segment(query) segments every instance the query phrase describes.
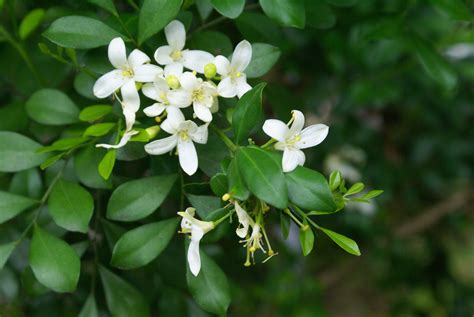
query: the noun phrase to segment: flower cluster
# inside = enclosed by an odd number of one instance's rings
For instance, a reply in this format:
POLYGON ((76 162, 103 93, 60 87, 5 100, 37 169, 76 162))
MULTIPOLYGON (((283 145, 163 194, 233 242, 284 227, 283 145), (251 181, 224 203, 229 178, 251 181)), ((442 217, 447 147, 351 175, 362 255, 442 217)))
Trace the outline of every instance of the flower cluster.
POLYGON ((170 134, 167 138, 156 140, 146 145, 145 149, 149 154, 158 155, 170 152, 176 147, 182 169, 189 175, 193 175, 198 169, 198 160, 194 142, 203 144, 207 142, 207 126, 213 119, 213 115, 218 109, 218 97, 231 98, 245 94, 251 87, 247 82, 245 71, 252 57, 252 48, 249 42, 244 40, 237 45, 230 60, 223 56, 215 56, 205 51, 184 49, 186 37, 184 25, 175 19, 166 26, 165 33, 168 44, 157 49, 154 54, 155 61, 164 68, 151 64, 150 58, 138 49, 132 50, 127 59, 125 44, 121 38, 116 38, 111 41, 108 48, 108 58, 115 68, 98 79, 93 88, 94 95, 99 98, 105 98, 113 95, 120 101, 126 124, 126 128, 119 143, 115 145, 105 144, 98 144, 97 147, 112 148, 123 147, 138 131, 133 129, 140 103, 139 89, 143 83, 142 90, 143 94, 156 102, 142 110, 148 117, 158 117, 157 121, 161 120, 161 115, 168 116, 161 125, 161 129, 170 134), (201 125, 186 119, 181 109, 193 106, 193 117, 203 121, 201 125), (120 89, 121 98, 116 94, 120 89), (197 73, 205 76, 198 77, 197 73), (214 81, 219 81, 217 85, 214 81))

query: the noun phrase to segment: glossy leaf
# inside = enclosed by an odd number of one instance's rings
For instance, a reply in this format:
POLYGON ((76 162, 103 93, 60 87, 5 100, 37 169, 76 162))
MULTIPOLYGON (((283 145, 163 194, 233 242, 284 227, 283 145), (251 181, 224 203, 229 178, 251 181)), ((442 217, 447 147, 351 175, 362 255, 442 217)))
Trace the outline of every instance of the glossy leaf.
POLYGON ((113 149, 109 149, 103 158, 100 162, 98 166, 98 169, 100 176, 106 180, 109 179, 114 167, 116 159, 116 151, 113 149))
POLYGON ((252 130, 261 119, 262 113, 262 96, 263 90, 266 84, 264 83, 260 83, 242 96, 239 100, 233 113, 233 117, 232 119, 235 138, 237 144, 242 144, 249 136, 252 130))
POLYGON ((96 137, 103 136, 109 133, 116 125, 115 123, 98 123, 90 126, 84 131, 83 136, 91 136, 96 137))
POLYGON ((85 148, 79 152, 74 157, 74 164, 75 172, 80 182, 89 187, 94 188, 111 188, 111 182, 103 179, 100 175, 97 167, 100 163, 107 151, 103 149, 99 149, 92 145, 85 148))
POLYGON ((291 220, 289 216, 282 212, 280 212, 280 224, 281 230, 283 237, 285 240, 287 239, 289 235, 290 227, 291 220))
POLYGON ((26 104, 26 109, 29 116, 34 120, 40 123, 48 125, 62 125, 74 123, 78 121, 79 109, 69 97, 60 90, 52 89, 42 89, 35 92, 29 99, 26 104))
POLYGON ((115 7, 113 0, 89 0, 87 1, 98 6, 107 11, 115 16, 118 16, 118 13, 115 7))
POLYGON ((260 4, 263 10, 267 16, 273 19, 283 26, 287 26, 299 28, 304 28, 305 24, 305 15, 304 0, 259 0, 260 4))
POLYGON ((343 249, 347 252, 354 255, 360 256, 361 254, 358 246, 356 242, 353 240, 347 237, 335 232, 328 229, 322 228, 320 226, 320 230, 321 230, 330 238, 343 249))
POLYGON ((221 197, 226 193, 228 189, 228 185, 227 176, 221 173, 220 173, 213 176, 210 181, 210 185, 213 192, 216 196, 221 197))
POLYGON ((228 18, 233 19, 237 18, 242 12, 244 8, 245 2, 245 0, 211 0, 211 2, 213 6, 219 13, 228 18))
POLYGON ((17 242, 15 241, 11 242, 6 244, 0 245, 0 271, 2 270, 8 259, 13 251, 17 245, 17 242))
POLYGON ((306 256, 310 254, 314 246, 314 234, 311 228, 307 227, 306 231, 300 228, 299 232, 299 236, 300 244, 302 251, 303 255, 306 256))
POLYGON ((81 310, 78 317, 99 317, 99 315, 95 299, 93 294, 90 294, 88 297, 81 310))
POLYGON ((31 267, 35 276, 40 283, 49 288, 57 292, 73 292, 76 288, 80 273, 80 260, 74 249, 65 242, 52 235, 40 227, 36 226, 31 240, 29 257, 31 267))
POLYGON ((140 11, 139 18, 138 39, 140 43, 142 43, 149 38, 163 29, 178 13, 182 4, 182 0, 144 0, 140 11))
POLYGON ((114 29, 102 22, 93 18, 81 16, 66 16, 55 20, 43 34, 47 39, 56 44, 65 47, 80 49, 89 49, 108 45, 113 38, 120 37, 125 38, 124 36, 114 29))
POLYGON ((246 69, 245 72, 248 78, 255 78, 260 77, 266 74, 270 70, 280 57, 281 52, 279 48, 275 46, 263 43, 252 43, 252 58, 250 63, 246 69))
POLYGON ((245 200, 249 197, 250 193, 245 183, 239 170, 235 158, 230 163, 228 167, 227 173, 228 181, 228 192, 234 197, 240 200, 245 200))
POLYGON ((167 246, 176 232, 176 229, 179 222, 178 217, 166 220, 147 224, 136 228, 126 233, 119 239, 114 248, 111 261, 111 264, 122 269, 131 269, 140 267, 149 263, 159 255, 167 246))
POLYGON ((44 9, 38 8, 29 12, 23 19, 19 27, 18 33, 21 39, 23 40, 27 38, 32 32, 34 32, 41 23, 45 14, 45 13, 44 9))
POLYGON ((28 169, 40 165, 47 157, 48 155, 36 153, 36 152, 41 146, 40 144, 18 133, 0 131, 0 172, 16 172, 28 169))
POLYGON ((23 211, 29 208, 38 203, 37 201, 30 198, 21 196, 7 192, 0 191, 0 224, 5 222, 13 218, 23 211))
POLYGON ((268 152, 259 148, 254 146, 250 146, 239 150, 236 155, 237 165, 241 175, 249 190, 260 199, 280 209, 286 208, 288 201, 288 192, 285 181, 285 177, 279 165, 268 152))
POLYGON ((135 221, 143 218, 154 212, 162 203, 170 191, 176 179, 176 175, 169 175, 165 176, 156 176, 130 181, 119 186, 112 194, 107 207, 107 218, 120 221, 135 221))
POLYGON ((108 105, 95 105, 84 108, 79 115, 79 119, 82 121, 94 121, 100 119, 106 115, 112 112, 113 108, 112 106, 108 105))
POLYGON ((52 190, 48 200, 49 211, 56 224, 69 231, 75 231, 85 233, 88 231, 89 222, 93 214, 94 206, 92 195, 78 184, 63 180, 59 180, 55 185, 52 190))
POLYGON ((294 203, 303 209, 320 211, 325 212, 333 212, 336 208, 329 186, 324 176, 313 170, 299 166, 294 171, 285 174, 288 190, 289 199, 294 203))
POLYGON ((101 266, 99 269, 100 275, 106 298, 107 306, 112 315, 112 316, 123 317, 149 317, 150 315, 148 304, 142 294, 137 289, 121 278, 105 268, 101 266))

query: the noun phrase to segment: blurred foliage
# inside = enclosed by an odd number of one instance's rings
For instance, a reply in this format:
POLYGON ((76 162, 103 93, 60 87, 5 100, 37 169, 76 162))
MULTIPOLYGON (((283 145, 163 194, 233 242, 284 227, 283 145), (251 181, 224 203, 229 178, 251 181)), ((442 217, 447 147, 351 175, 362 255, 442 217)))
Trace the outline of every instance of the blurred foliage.
MULTIPOLYGON (((326 173, 338 168, 352 184, 360 180, 386 190, 374 208, 354 207, 329 219, 319 215, 318 221, 357 239, 363 257, 350 258, 327 239, 318 237, 316 250, 306 258, 300 255, 297 228, 291 226, 288 240, 284 240, 276 225, 272 236, 279 254, 266 264, 243 268, 243 253, 227 251, 236 249, 235 239, 225 238, 218 244, 203 245, 205 249, 223 269, 230 279, 233 298, 229 316, 466 316, 474 315, 474 218, 473 201, 474 131, 473 127, 474 37, 471 11, 474 1, 448 0, 347 0, 305 1, 305 21, 298 20, 294 26, 307 25, 304 29, 281 26, 282 18, 271 13, 271 1, 261 1, 265 13, 255 1, 248 1, 242 14, 234 20, 223 18, 206 0, 186 1, 179 18, 192 28, 214 33, 221 45, 209 40, 207 49, 229 54, 233 44, 244 38, 254 42, 269 43, 282 49, 277 64, 263 79, 268 82, 266 90, 267 115, 286 120, 291 109, 304 110, 308 121, 323 121, 331 127, 329 137, 317 150, 308 154, 307 166, 326 169, 326 173)), ((42 126, 29 119, 25 105, 30 96, 41 87, 61 89, 80 107, 101 103, 90 93, 94 80, 88 72, 100 73, 107 69, 104 47, 77 52, 77 62, 41 35, 56 18, 68 15, 82 15, 97 18, 119 31, 123 22, 136 39, 138 21, 135 1, 113 1, 123 20, 92 4, 109 1, 1 0, 0 59, 0 130, 19 131, 48 145, 59 136, 74 135, 74 131, 55 126, 42 126), (14 46, 9 34, 13 34, 20 48, 14 46)), ((0 274, 0 316, 77 316, 88 296, 93 268, 94 254, 89 248, 85 251, 81 279, 74 294, 55 294, 39 284, 27 266, 29 241, 23 241, 16 249, 0 274)), ((174 237, 167 252, 143 268, 121 272, 121 276, 140 289, 157 316, 207 316, 192 300, 186 286, 185 256, 180 237, 174 237)), ((54 175, 49 168, 42 178, 35 168, 16 174, 0 173, 0 189, 38 198, 54 175)), ((110 182, 85 176, 87 165, 96 166, 103 154, 96 158, 85 148, 65 170, 66 178, 85 177, 98 196, 110 196, 110 182)), ((110 259, 110 248, 125 229, 103 219, 99 261, 106 264, 110 259)), ((0 242, 4 243, 19 235, 30 219, 16 218, 0 226, 0 242)), ((143 170, 141 163, 125 160, 117 161, 117 184, 143 170)), ((50 231, 61 237, 66 232, 55 225, 46 213, 39 221, 50 231)), ((105 315, 105 292, 99 286, 96 292, 97 305, 105 315)), ((152 168, 171 168, 167 158, 151 158, 152 168)), ((85 237, 68 232, 68 241, 79 247, 85 237)), ((163 40, 160 35, 149 39, 144 48, 150 50, 163 40)), ((205 33, 190 31, 190 43, 196 40, 205 33)), ((175 209, 162 206, 162 213, 172 215, 175 209)), ((210 175, 217 169, 209 165, 210 175)))

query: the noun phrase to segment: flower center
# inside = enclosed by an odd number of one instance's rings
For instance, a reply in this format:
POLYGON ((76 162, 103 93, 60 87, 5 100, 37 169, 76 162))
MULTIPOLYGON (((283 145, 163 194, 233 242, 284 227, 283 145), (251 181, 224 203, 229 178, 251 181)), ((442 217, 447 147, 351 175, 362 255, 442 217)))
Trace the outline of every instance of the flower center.
POLYGON ((201 88, 193 91, 192 95, 192 99, 195 101, 201 102, 205 99, 205 95, 202 88, 201 88))
POLYGON ((187 141, 189 138, 188 131, 186 130, 182 130, 179 132, 179 136, 182 141, 187 141))
POLYGON ((163 92, 161 92, 159 96, 159 97, 164 104, 169 105, 169 101, 166 94, 163 92))
POLYGON ((301 135, 299 134, 295 134, 297 135, 292 136, 290 139, 286 140, 286 144, 289 146, 293 146, 293 145, 301 140, 301 135))
POLYGON ((232 67, 229 75, 230 75, 231 78, 234 79, 238 78, 242 76, 242 73, 235 68, 236 67, 232 67))
POLYGON ((171 58, 175 61, 181 59, 182 55, 181 51, 177 50, 174 50, 170 55, 171 58))
POLYGON ((127 68, 122 70, 122 76, 129 78, 132 78, 134 75, 133 69, 129 68, 127 68))

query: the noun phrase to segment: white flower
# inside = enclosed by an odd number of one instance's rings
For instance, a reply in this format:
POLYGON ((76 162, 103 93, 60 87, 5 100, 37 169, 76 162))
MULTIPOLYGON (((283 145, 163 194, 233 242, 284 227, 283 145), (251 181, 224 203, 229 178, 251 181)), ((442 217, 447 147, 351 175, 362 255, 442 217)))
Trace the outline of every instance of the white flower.
POLYGON ((177 212, 183 218, 181 224, 182 233, 191 233, 191 241, 188 249, 187 258, 189 265, 190 270, 193 275, 197 276, 200 270, 201 266, 201 262, 199 248, 200 241, 204 235, 206 233, 212 230, 215 226, 213 222, 206 221, 202 221, 194 218, 195 212, 194 208, 189 207, 183 212, 177 212))
POLYGON ((241 241, 245 243, 243 247, 247 247, 252 254, 259 249, 263 252, 266 253, 265 249, 263 247, 262 237, 261 228, 259 224, 255 222, 252 226, 252 233, 251 235, 248 239, 241 241))
POLYGON ((231 98, 237 95, 239 98, 252 88, 247 82, 246 75, 244 72, 251 60, 252 56, 252 49, 251 45, 247 40, 242 41, 236 46, 230 62, 226 57, 220 55, 215 57, 214 63, 217 68, 217 73, 221 75, 222 79, 218 85, 217 90, 220 96, 227 98, 231 98))
POLYGON ((184 72, 180 78, 181 88, 169 92, 168 97, 171 104, 182 107, 186 107, 192 104, 194 112, 199 119, 205 122, 209 122, 212 121, 212 112, 218 111, 218 103, 216 86, 212 82, 204 81, 200 78, 197 78, 192 72, 184 72))
POLYGON ((253 226, 254 225, 254 221, 253 220, 248 214, 239 204, 236 200, 234 204, 239 223, 239 228, 236 229, 236 233, 240 238, 244 238, 248 235, 249 226, 253 226))
POLYGON ((150 117, 155 117, 160 115, 169 107, 187 107, 188 105, 171 104, 169 100, 168 96, 171 90, 168 84, 164 78, 157 77, 154 82, 143 85, 142 92, 143 90, 144 95, 158 102, 142 110, 146 115, 150 117))
POLYGON ((192 175, 197 171, 198 165, 198 159, 195 147, 193 141, 197 143, 204 144, 207 142, 208 135, 207 124, 198 127, 194 122, 189 120, 185 121, 183 114, 176 107, 169 107, 167 119, 161 124, 161 129, 170 134, 171 136, 151 142, 145 146, 146 152, 153 155, 159 155, 169 152, 177 147, 181 167, 188 175, 192 175))
POLYGON ((213 55, 207 52, 199 50, 184 50, 186 36, 186 32, 183 24, 177 20, 173 20, 168 24, 164 30, 168 45, 159 47, 155 52, 154 57, 158 64, 165 65, 179 64, 189 69, 194 70, 200 73, 204 73, 204 66, 209 63, 211 63, 213 59, 213 55))
POLYGON ((118 37, 113 39, 110 43, 108 49, 108 56, 111 63, 116 69, 109 72, 100 77, 96 82, 93 88, 94 95, 99 98, 105 98, 113 94, 117 89, 121 89, 122 98, 127 105, 137 111, 139 106, 139 99, 138 92, 134 82, 152 82, 156 76, 164 72, 159 66, 148 64, 150 60, 146 54, 137 49, 133 50, 127 60, 125 44, 122 39, 118 37))
POLYGON ((293 117, 291 127, 289 127, 283 122, 279 120, 273 119, 266 120, 263 126, 264 132, 272 138, 278 141, 274 146, 278 150, 284 151, 282 163, 283 171, 286 172, 290 172, 295 169, 298 165, 303 165, 305 161, 305 156, 301 149, 303 149, 315 146, 321 143, 326 137, 328 133, 329 127, 323 124, 317 124, 309 126, 303 129, 304 123, 304 116, 300 111, 294 110, 292 112, 293 117))
POLYGON ((108 144, 96 144, 96 147, 100 147, 108 149, 117 149, 122 147, 126 145, 133 135, 135 135, 139 133, 140 132, 132 130, 130 131, 126 131, 123 135, 118 144, 114 145, 108 144))

